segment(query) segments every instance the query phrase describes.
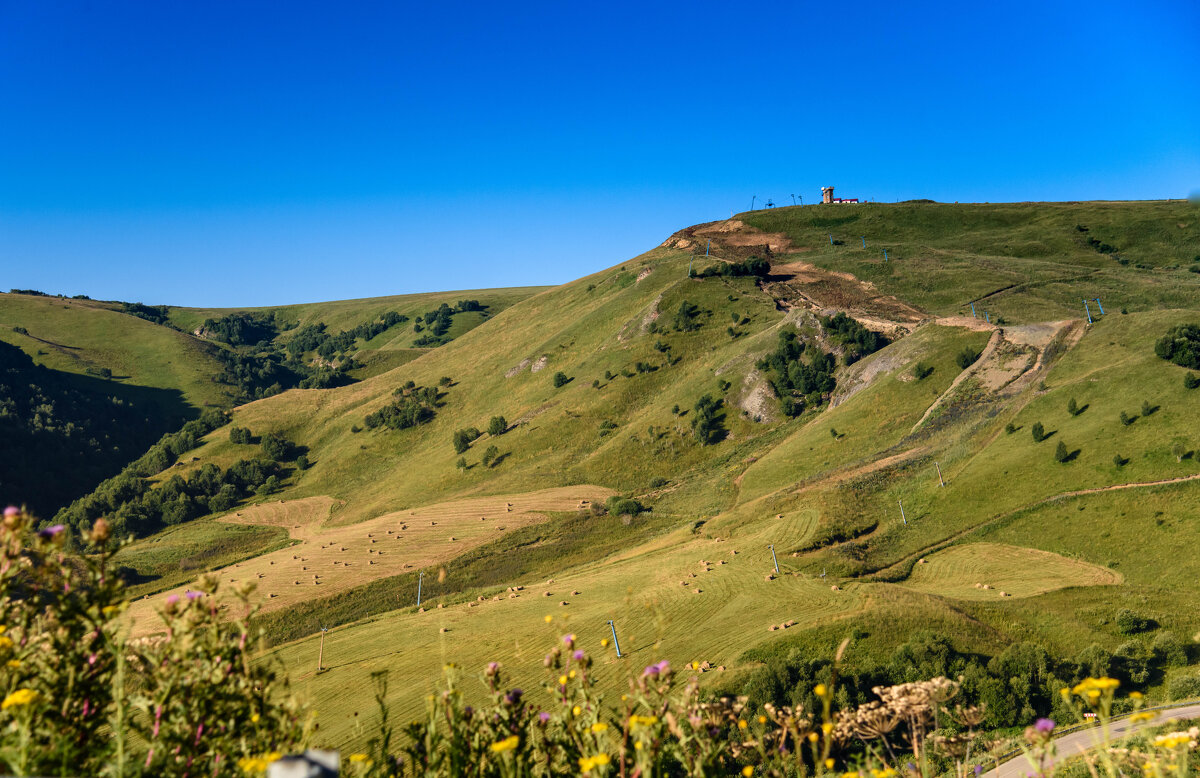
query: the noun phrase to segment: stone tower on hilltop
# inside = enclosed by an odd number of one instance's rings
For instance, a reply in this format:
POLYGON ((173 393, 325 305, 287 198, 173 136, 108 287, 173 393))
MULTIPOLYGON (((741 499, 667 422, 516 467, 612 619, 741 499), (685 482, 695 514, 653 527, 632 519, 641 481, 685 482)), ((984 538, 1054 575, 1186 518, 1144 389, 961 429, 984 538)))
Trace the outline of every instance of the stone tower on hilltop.
POLYGON ((833 196, 834 186, 827 186, 822 188, 822 202, 825 204, 829 204, 833 202, 833 196))

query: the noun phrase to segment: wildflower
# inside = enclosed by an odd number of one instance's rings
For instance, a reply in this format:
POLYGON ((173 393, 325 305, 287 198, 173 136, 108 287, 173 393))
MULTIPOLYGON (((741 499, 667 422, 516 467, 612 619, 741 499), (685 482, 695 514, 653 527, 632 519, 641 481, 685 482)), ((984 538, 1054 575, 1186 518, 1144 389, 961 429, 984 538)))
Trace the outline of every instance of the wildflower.
POLYGON ((834 766, 835 762, 833 758, 826 758, 824 762, 826 768, 831 770, 834 766))
POLYGON ((255 712, 250 718, 251 723, 257 724, 261 718, 259 714, 255 712))
POLYGON ((821 726, 822 731, 826 736, 830 735, 834 728, 834 725, 830 722, 824 722, 821 726))
POLYGON ((112 605, 102 607, 102 614, 106 617, 110 617, 120 609, 116 606, 112 605))
POLYGON ((53 540, 59 536, 65 529, 64 525, 60 524, 56 524, 39 531, 38 534, 39 538, 46 540, 53 540))
POLYGON ((507 693, 504 698, 505 703, 510 706, 514 706, 519 704, 523 695, 523 690, 519 688, 514 688, 507 693))
POLYGON ((490 745, 490 750, 495 753, 500 753, 513 750, 518 746, 519 738, 516 734, 490 745))
POLYGON ((570 679, 574 679, 577 675, 576 671, 573 669, 568 672, 568 676, 570 679))
POLYGON ((826 685, 822 683, 823 684, 817 684, 814 689, 814 693, 817 697, 824 698, 827 693, 827 689, 826 685))
POLYGON ((544 726, 549 723, 551 717, 548 712, 543 711, 538 713, 538 722, 544 726))
POLYGON ((10 669, 19 669, 22 664, 19 660, 11 659, 6 662, 6 666, 10 669))
POLYGON ((1055 728, 1056 724, 1052 719, 1046 718, 1039 718, 1034 724, 1036 731, 1042 734, 1049 734, 1055 728))
POLYGON ((20 514, 20 509, 15 506, 11 505, 5 508, 4 515, 5 518, 9 518, 14 517, 20 514))
POLYGON ((743 730, 747 729, 748 725, 746 721, 739 719, 737 725, 739 730, 743 730))
POLYGON ((750 778, 753 774, 754 770, 753 766, 748 765, 742 768, 741 774, 746 778, 750 778))
POLYGON ((2 703, 0 703, 0 710, 7 710, 14 707, 19 707, 32 704, 39 700, 41 695, 37 691, 27 688, 23 688, 15 691, 6 696, 2 703))
POLYGON ((816 743, 819 739, 818 735, 814 732, 810 732, 807 737, 810 743, 816 743))
POLYGON ((1143 711, 1134 714, 1130 717, 1132 722, 1134 723, 1152 720, 1158 716, 1156 712, 1143 711))
POLYGON ((547 623, 547 624, 551 623, 553 619, 552 615, 547 614, 544 618, 545 623, 547 623))
POLYGON ((595 733, 599 733, 604 731, 608 729, 608 724, 601 722, 594 723, 591 728, 591 731, 595 733))
POLYGON ((6 636, 0 635, 0 650, 4 650, 11 649, 14 644, 12 640, 6 636))
POLYGON ((632 726, 651 726, 658 722, 657 717, 652 715, 648 716, 643 716, 635 714, 630 717, 629 722, 632 726))
POLYGON ((572 709, 572 715, 577 717, 582 713, 582 709, 579 705, 575 705, 572 709))
POLYGON ((561 675, 558 680, 558 686, 566 686, 569 678, 565 675, 561 675))
POLYGON ((581 772, 586 773, 591 771, 594 767, 606 765, 610 763, 610 758, 607 754, 603 752, 592 757, 581 757, 578 761, 581 772))
POLYGON ((568 634, 562 637, 562 641, 568 649, 572 648, 574 644, 575 640, 575 634, 568 634))
POLYGON ((609 639, 605 638, 600 641, 602 648, 606 648, 609 643, 609 639))
POLYGON ((494 661, 488 663, 485 670, 485 674, 489 677, 494 676, 498 672, 499 668, 499 663, 494 661))
POLYGON ((1136 700, 1140 700, 1144 697, 1143 693, 1138 691, 1134 691, 1129 694, 1129 698, 1136 700))

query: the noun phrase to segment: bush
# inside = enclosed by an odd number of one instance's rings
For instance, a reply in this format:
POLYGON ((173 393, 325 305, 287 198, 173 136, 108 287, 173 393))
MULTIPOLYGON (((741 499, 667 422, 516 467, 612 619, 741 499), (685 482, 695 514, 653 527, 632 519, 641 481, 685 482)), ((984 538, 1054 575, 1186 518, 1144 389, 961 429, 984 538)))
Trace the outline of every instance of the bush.
POLYGON ((1067 406, 1067 410, 1070 416, 1077 416, 1080 412, 1076 399, 1073 397, 1068 400, 1067 406))
POLYGON ((670 483, 668 479, 661 477, 657 477, 652 479, 650 483, 650 488, 660 488, 665 486, 670 483))
POLYGON ((1060 463, 1064 463, 1067 462, 1070 455, 1066 446, 1065 442, 1060 440, 1057 445, 1055 452, 1055 460, 1060 463))
POLYGON ((480 432, 474 428, 457 429, 452 436, 452 441, 455 453, 462 454, 469 450, 470 444, 480 436, 480 432))
POLYGON ((1018 427, 1012 422, 1008 422, 1005 427, 1005 431, 1007 434, 1011 434, 1017 431, 1018 427))
POLYGON ((1044 427, 1040 421, 1034 423, 1031 428, 1031 432, 1034 442, 1042 442, 1046 437, 1044 427))
POLYGON ((1158 410, 1158 406, 1153 405, 1148 401, 1144 400, 1141 406, 1141 417, 1148 417, 1158 410))
POLYGON ((968 347, 959 352, 956 357, 956 363, 961 369, 965 369, 971 366, 979 359, 981 352, 968 347))
POLYGON ((268 433, 263 436, 262 445, 262 450, 265 456, 272 460, 279 462, 287 461, 292 458, 295 448, 294 444, 283 436, 277 433, 268 433))
POLYGON ((1192 324, 1173 326, 1155 345, 1155 354, 1161 358, 1172 362, 1183 367, 1193 369, 1200 369, 1200 325, 1192 324))
POLYGON ((1119 415, 1119 419, 1123 426, 1128 426, 1135 422, 1138 417, 1135 415, 1130 417, 1126 412, 1122 411, 1119 415))
POLYGON ((252 443, 252 434, 249 428, 233 426, 230 430, 229 435, 230 441, 235 444, 248 444, 252 443))
POLYGON ((1200 674, 1194 673, 1193 674, 1181 675, 1172 678, 1168 685, 1168 696, 1173 701, 1186 700, 1200 698, 1200 674))
POLYGON ((607 513, 612 516, 625 515, 636 515, 646 510, 639 502, 633 499, 619 496, 612 496, 607 499, 605 506, 607 513))
POLYGON ((1129 460, 1123 458, 1120 454, 1116 454, 1113 458, 1114 465, 1118 467, 1122 467, 1127 464, 1129 460))
POLYGON ((560 388, 570 382, 571 379, 563 372, 559 371, 554 374, 553 379, 553 386, 556 388, 560 388))
POLYGON ((917 362, 912 371, 913 377, 918 381, 925 380, 934 370, 933 366, 928 365, 923 362, 917 362))
POLYGON ((499 457, 500 453, 498 447, 491 445, 486 449, 482 458, 482 462, 485 467, 490 467, 499 457))
POLYGON ((310 468, 310 462, 306 454, 302 454, 296 458, 296 465, 299 470, 304 471, 310 468))
POLYGON ((1154 621, 1142 617, 1129 609, 1125 608, 1118 611, 1115 618, 1114 622, 1117 628, 1122 634, 1130 635, 1146 631, 1154 627, 1154 621))
POLYGON ((1200 387, 1200 374, 1192 373, 1188 373, 1184 375, 1184 387, 1187 389, 1194 389, 1200 387))
POLYGON ((508 430, 508 423, 504 416, 495 416, 490 419, 488 427, 488 434, 494 437, 502 435, 508 430))

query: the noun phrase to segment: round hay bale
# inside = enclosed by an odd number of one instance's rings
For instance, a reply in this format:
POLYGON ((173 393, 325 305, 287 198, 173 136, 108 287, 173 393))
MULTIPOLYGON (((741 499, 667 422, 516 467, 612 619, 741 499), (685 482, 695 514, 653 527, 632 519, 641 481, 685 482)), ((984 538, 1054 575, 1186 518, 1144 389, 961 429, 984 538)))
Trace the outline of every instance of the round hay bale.
POLYGON ((918 560, 918 564, 927 564, 927 560, 923 557, 918 560))
POLYGON ((445 633, 449 631, 448 628, 444 627, 443 627, 438 631, 441 633, 445 633))
POLYGON ((840 587, 836 585, 832 585, 831 587, 831 591, 841 591, 840 587))
POLYGON ((567 606, 568 604, 568 602, 564 600, 565 601, 559 601, 559 606, 567 606))
POLYGON ((768 631, 777 631, 778 629, 777 625, 772 624, 768 627, 768 631))
POLYGON ((437 607, 439 609, 443 609, 446 607, 444 603, 439 603, 437 607))

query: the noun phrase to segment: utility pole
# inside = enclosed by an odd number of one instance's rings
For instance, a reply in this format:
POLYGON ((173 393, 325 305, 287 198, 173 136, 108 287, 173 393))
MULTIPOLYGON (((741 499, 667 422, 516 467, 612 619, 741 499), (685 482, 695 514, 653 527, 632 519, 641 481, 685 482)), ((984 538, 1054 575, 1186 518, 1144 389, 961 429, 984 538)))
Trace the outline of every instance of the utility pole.
POLYGON ((829 234, 829 239, 831 247, 833 244, 834 246, 834 241, 831 234, 829 234))
POLYGON ((939 478, 939 482, 941 487, 945 486, 942 474, 939 463, 935 461, 935 466, 937 470, 939 478))
POLYGON ((607 622, 611 629, 614 643, 618 659, 622 657, 617 636, 615 629, 614 621, 610 620, 607 622))
POLYGON ((752 201, 750 210, 753 211, 754 209, 754 203, 756 198, 756 194, 752 196, 752 201))
POLYGON ((319 647, 318 665, 317 672, 319 673, 323 671, 323 647, 325 636, 328 630, 328 627, 322 626, 319 647))
POLYGON ((423 574, 423 570, 419 574, 418 586, 417 601, 417 607, 420 607, 422 592, 423 574))
POLYGON ((903 502, 898 500, 900 511, 902 516, 902 520, 905 526, 907 525, 907 522, 902 503, 903 502))
POLYGON ((1105 315, 1105 312, 1102 306, 1099 298, 1095 298, 1094 300, 1097 304, 1099 311, 1101 315, 1105 315))
POLYGON ((1088 306, 1088 302, 1085 298, 1083 301, 1085 306, 1085 311, 1086 311, 1089 324, 1093 324, 1093 320, 1090 312, 1090 308, 1088 306))
POLYGON ((866 244, 865 236, 862 236, 862 244, 864 249, 867 247, 866 244))
POLYGON ((888 253, 886 249, 884 251, 884 259, 886 263, 888 260, 888 253))
POLYGON ((804 206, 802 193, 800 196, 799 194, 800 206, 802 207, 804 206))
POLYGON ((977 317, 974 304, 973 302, 969 305, 971 305, 971 310, 973 318, 977 318, 977 317))
POLYGON ((794 207, 796 204, 796 195, 794 194, 789 195, 792 197, 794 207))
POLYGON ((771 552, 773 560, 775 572, 777 575, 780 573, 777 559, 773 544, 770 544, 768 547, 771 552))

